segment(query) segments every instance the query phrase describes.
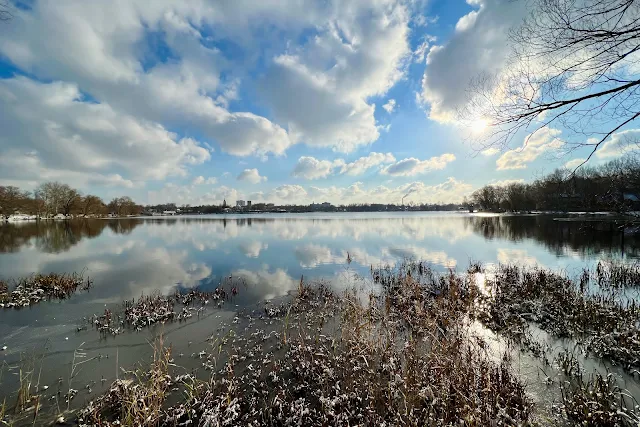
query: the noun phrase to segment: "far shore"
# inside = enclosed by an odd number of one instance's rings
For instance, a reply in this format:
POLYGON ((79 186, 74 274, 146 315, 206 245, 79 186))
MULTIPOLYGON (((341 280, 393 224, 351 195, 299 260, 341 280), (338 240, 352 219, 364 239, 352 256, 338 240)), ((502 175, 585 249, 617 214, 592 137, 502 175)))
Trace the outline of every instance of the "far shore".
MULTIPOLYGON (((86 215, 70 215, 66 216, 59 214, 55 216, 17 215, 12 215, 8 217, 0 218, 0 222, 7 222, 12 223, 34 221, 61 221, 94 219, 98 220, 131 219, 165 218, 211 216, 242 215, 277 214, 293 214, 302 215, 306 214, 363 213, 396 213, 419 212, 440 212, 500 215, 565 215, 576 217, 582 220, 598 221, 624 220, 626 224, 640 222, 640 212, 627 212, 623 213, 607 211, 524 211, 518 212, 506 211, 456 210, 418 210, 390 211, 386 210, 374 211, 313 211, 279 210, 262 211, 258 210, 230 210, 226 212, 206 213, 146 214, 121 216, 113 215, 106 216, 86 215)), ((575 218, 559 218, 559 220, 570 221, 575 218)))

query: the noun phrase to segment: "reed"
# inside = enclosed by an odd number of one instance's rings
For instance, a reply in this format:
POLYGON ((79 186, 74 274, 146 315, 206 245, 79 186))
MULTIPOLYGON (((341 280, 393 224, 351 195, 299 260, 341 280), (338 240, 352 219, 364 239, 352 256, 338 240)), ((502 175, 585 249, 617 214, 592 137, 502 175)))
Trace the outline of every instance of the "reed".
POLYGON ((93 283, 90 278, 84 278, 82 273, 63 274, 53 273, 47 274, 35 274, 31 276, 6 282, 0 282, 0 307, 18 309, 40 303, 42 301, 54 299, 60 300, 70 298, 78 289, 87 290, 91 287, 93 283))

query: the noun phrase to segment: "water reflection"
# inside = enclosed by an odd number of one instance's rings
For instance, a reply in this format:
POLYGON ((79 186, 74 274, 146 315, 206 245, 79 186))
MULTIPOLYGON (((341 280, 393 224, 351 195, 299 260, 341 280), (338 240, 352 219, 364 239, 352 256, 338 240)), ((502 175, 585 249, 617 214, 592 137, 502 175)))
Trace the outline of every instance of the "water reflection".
POLYGON ((77 302, 115 302, 153 292, 170 292, 177 287, 197 287, 214 288, 230 276, 241 280, 245 289, 238 297, 237 304, 250 304, 265 298, 274 298, 296 288, 301 277, 333 277, 347 268, 366 276, 370 267, 394 262, 405 257, 429 261, 442 269, 466 267, 470 259, 486 262, 515 262, 555 268, 579 267, 601 256, 638 256, 640 245, 637 236, 625 236, 607 222, 559 221, 549 216, 482 216, 463 214, 395 214, 384 214, 292 216, 189 217, 109 220, 54 221, 0 225, 0 273, 4 278, 51 271, 65 272, 85 270, 94 280, 95 286, 90 294, 78 296, 77 302), (346 267, 347 257, 353 262, 346 267))
POLYGON ((611 221, 602 221, 564 217, 557 217, 546 215, 532 215, 530 216, 497 216, 487 217, 469 216, 464 219, 475 232, 488 239, 499 239, 517 242, 528 240, 534 240, 542 244, 551 252, 562 257, 568 253, 575 253, 585 257, 592 256, 615 256, 624 254, 634 257, 640 256, 640 235, 626 235, 619 229, 617 224, 611 221))
POLYGON ((39 251, 49 253, 57 253, 68 250, 85 238, 94 238, 100 236, 107 227, 114 233, 123 234, 128 234, 143 221, 139 219, 129 219, 125 220, 85 220, 63 221, 31 221, 20 223, 0 223, 0 253, 17 252, 26 246, 35 245, 39 251))

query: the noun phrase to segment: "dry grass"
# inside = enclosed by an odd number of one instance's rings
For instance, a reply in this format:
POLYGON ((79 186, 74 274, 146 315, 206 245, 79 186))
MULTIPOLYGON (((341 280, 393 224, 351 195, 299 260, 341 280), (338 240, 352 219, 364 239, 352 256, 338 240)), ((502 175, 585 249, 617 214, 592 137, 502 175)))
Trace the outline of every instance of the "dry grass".
POLYGON ((640 262, 636 261, 632 263, 613 260, 599 261, 594 271, 591 275, 600 287, 627 288, 640 288, 640 262))
POLYGON ((490 291, 490 295, 479 295, 474 315, 491 329, 520 343, 538 355, 543 351, 528 334, 528 324, 534 323, 553 336, 560 338, 572 338, 582 344, 585 350, 631 369, 640 367, 640 343, 638 339, 640 320, 640 305, 636 299, 621 297, 618 289, 623 286, 614 280, 627 278, 620 266, 617 275, 608 277, 606 286, 590 290, 590 285, 597 285, 598 279, 592 284, 590 272, 586 270, 579 280, 572 280, 561 274, 547 270, 509 265, 499 265, 487 281, 486 286, 490 291))
POLYGON ((177 292, 170 296, 158 294, 144 295, 137 299, 128 300, 124 301, 121 307, 114 312, 107 309, 100 315, 91 316, 88 320, 91 325, 104 336, 111 335, 118 335, 128 329, 139 331, 152 325, 176 321, 183 321, 192 317, 194 312, 199 313, 212 301, 219 309, 230 296, 222 287, 212 291, 190 290, 186 292, 177 292), (176 308, 176 304, 182 307, 176 308))
POLYGON ((0 282, 0 307, 13 308, 17 309, 30 306, 41 302, 45 300, 58 299, 60 300, 68 298, 75 293, 78 289, 87 290, 92 286, 92 282, 89 278, 85 279, 82 274, 75 273, 67 275, 67 274, 50 273, 48 274, 36 274, 29 277, 15 280, 9 283, 4 282, 0 282))
POLYGON ((446 318, 460 318, 461 306, 448 298, 459 293, 457 280, 441 282, 449 293, 436 298, 408 275, 394 279, 393 294, 385 292, 380 296, 370 295, 368 304, 362 304, 358 293, 350 292, 337 296, 322 286, 315 288, 301 284, 297 297, 286 312, 282 333, 272 340, 265 339, 266 332, 259 333, 256 341, 249 339, 229 349, 228 361, 209 381, 196 386, 191 400, 169 409, 166 424, 227 425, 456 425, 528 424, 531 404, 522 385, 512 373, 508 358, 494 362, 477 343, 477 337, 470 337, 463 322, 444 322, 446 318), (330 324, 339 327, 332 334, 330 324))
POLYGON ((0 279, 0 304, 5 304, 9 302, 10 300, 8 284, 0 279))
POLYGON ((117 425, 140 426, 150 426, 159 425, 164 415, 163 406, 173 380, 169 375, 169 368, 171 356, 171 349, 164 346, 163 338, 161 336, 153 345, 154 351, 153 360, 150 366, 145 369, 141 368, 126 374, 127 379, 118 379, 113 383, 108 391, 97 399, 89 403, 80 413, 78 419, 79 423, 97 426, 117 425))
POLYGON ((562 384, 563 407, 569 420, 576 424, 583 426, 604 427, 632 427, 640 425, 640 413, 638 409, 638 402, 624 390, 620 388, 612 373, 605 376, 598 373, 593 373, 585 378, 581 375, 574 376, 569 380, 562 384))
MULTIPOLYGON (((249 316, 243 325, 239 314, 229 326, 211 336, 209 350, 194 354, 201 364, 206 378, 177 375, 169 350, 157 341, 151 367, 131 372, 113 383, 108 392, 92 402, 78 414, 80 423, 96 425, 189 425, 308 426, 347 425, 424 426, 456 425, 475 426, 549 424, 552 420, 541 421, 534 419, 534 405, 521 378, 512 369, 511 350, 496 355, 483 338, 471 332, 476 320, 544 358, 546 350, 532 339, 528 327, 533 323, 555 336, 579 339, 579 348, 635 367, 637 328, 640 310, 634 300, 619 298, 617 282, 630 276, 620 270, 607 278, 605 285, 597 286, 602 273, 587 272, 577 281, 547 270, 503 265, 488 273, 477 263, 464 273, 437 274, 424 263, 406 262, 394 267, 372 269, 372 279, 380 290, 369 295, 352 289, 338 295, 322 283, 310 285, 301 279, 296 296, 284 304, 267 306, 262 315, 249 316), (614 344, 607 344, 606 353, 597 353, 595 343, 615 338, 614 344), (170 392, 183 391, 181 399, 168 399, 170 392), (475 280, 479 275, 487 279, 482 285, 475 280)), ((638 425, 637 403, 621 389, 613 376, 584 373, 574 353, 563 351, 555 359, 561 382, 550 381, 549 386, 560 386, 562 410, 555 411, 563 423, 583 425, 626 426, 638 425)), ((146 313, 174 313, 158 317, 158 323, 175 318, 173 305, 226 299, 229 295, 197 293, 170 297, 152 296, 129 304, 143 324, 124 314, 121 321, 144 326, 146 313)))

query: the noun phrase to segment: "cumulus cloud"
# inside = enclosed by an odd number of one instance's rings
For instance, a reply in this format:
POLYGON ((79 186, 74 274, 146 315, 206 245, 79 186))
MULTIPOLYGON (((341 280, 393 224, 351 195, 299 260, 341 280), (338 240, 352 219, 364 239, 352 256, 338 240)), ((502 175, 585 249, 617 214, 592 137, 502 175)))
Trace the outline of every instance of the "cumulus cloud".
POLYGON ((142 120, 130 115, 121 113, 105 103, 98 104, 85 101, 77 85, 62 82, 40 83, 24 77, 0 80, 0 109, 4 112, 0 117, 0 126, 3 130, 0 140, 0 156, 26 156, 24 166, 10 175, 6 168, 0 174, 1 178, 40 179, 57 174, 51 171, 62 171, 89 176, 96 174, 111 176, 113 181, 131 186, 131 180, 162 179, 172 175, 185 175, 187 166, 201 164, 210 159, 210 151, 191 138, 180 138, 157 123, 142 120), (113 170, 123 170, 130 178, 124 178, 119 174, 114 174, 113 170))
POLYGON ((493 156, 499 153, 500 151, 500 150, 494 147, 490 147, 481 151, 480 154, 484 156, 489 157, 493 156))
POLYGON ((245 181, 253 184, 257 184, 267 180, 268 177, 260 176, 258 169, 254 168, 250 169, 246 169, 237 176, 237 180, 241 181, 245 181))
POLYGON ((640 150, 640 129, 630 129, 623 131, 614 133, 602 146, 596 153, 599 158, 608 159, 619 157, 631 152, 640 150))
POLYGON ((390 114, 396 109, 396 103, 395 99, 389 99, 387 103, 382 106, 382 108, 390 114))
POLYGON ((166 203, 170 201, 180 205, 184 204, 199 205, 221 205, 225 199, 229 205, 240 199, 246 199, 246 195, 234 188, 226 186, 205 187, 193 185, 179 185, 172 183, 167 183, 160 189, 146 192, 146 204, 153 204, 166 203))
POLYGON ((327 187, 320 187, 310 186, 305 194, 301 194, 301 202, 308 203, 314 200, 322 200, 337 204, 370 203, 374 200, 379 203, 401 203, 403 196, 407 196, 405 202, 413 201, 421 203, 458 202, 473 190, 473 186, 450 176, 445 182, 433 185, 428 185, 423 182, 413 182, 395 187, 389 187, 382 185, 371 188, 365 188, 363 183, 358 182, 346 187, 331 186, 327 187))
POLYGON ((429 117, 440 122, 447 122, 452 120, 457 109, 464 106, 468 101, 468 86, 472 80, 482 75, 492 75, 503 70, 506 64, 509 47, 507 42, 508 30, 521 22, 527 11, 527 2, 504 0, 475 0, 467 3, 478 8, 459 19, 455 32, 446 44, 432 46, 427 55, 427 64, 422 83, 422 92, 418 99, 429 107, 429 117))
POLYGON ((14 151, 10 150, 0 154, 0 178, 5 185, 13 185, 32 190, 44 181, 58 181, 72 183, 76 187, 82 189, 89 189, 94 186, 112 188, 124 188, 129 189, 141 186, 141 182, 126 179, 118 174, 104 174, 86 171, 75 171, 64 168, 48 167, 35 152, 25 153, 18 150, 14 151))
POLYGON ((260 6, 236 9, 197 1, 188 3, 163 1, 150 5, 133 0, 114 9, 106 2, 86 3, 74 0, 57 4, 45 1, 34 2, 31 9, 18 11, 14 19, 15 24, 7 27, 8 32, 0 42, 0 52, 19 67, 41 78, 74 82, 83 91, 91 94, 98 102, 108 104, 116 111, 170 127, 191 126, 217 143, 224 151, 237 155, 264 155, 268 153, 281 154, 293 143, 283 128, 265 118, 249 112, 228 110, 227 105, 237 94, 237 79, 223 80, 219 74, 228 67, 228 61, 219 50, 205 45, 202 28, 219 22, 218 32, 236 31, 223 25, 235 21, 232 16, 245 14, 240 19, 249 20, 252 14, 264 11, 260 6), (154 57, 155 52, 147 48, 149 33, 162 35, 162 41, 175 59, 166 63, 154 57))
POLYGON ((255 203, 262 202, 268 202, 285 205, 290 204, 307 204, 320 201, 326 201, 335 205, 369 203, 373 201, 380 203, 401 203, 403 196, 407 203, 411 201, 418 203, 455 203, 461 201, 463 197, 471 193, 473 186, 466 182, 450 177, 443 182, 431 185, 416 181, 394 187, 382 185, 368 188, 363 182, 356 182, 347 186, 304 186, 292 184, 284 184, 262 192, 244 193, 234 188, 225 186, 214 187, 204 194, 198 191, 199 187, 191 185, 182 186, 169 183, 159 190, 147 192, 146 204, 166 203, 169 199, 177 204, 187 204, 196 205, 209 204, 220 205, 225 199, 228 204, 240 199, 245 200, 249 199, 255 203))
POLYGON ((501 180, 494 180, 490 181, 488 185, 500 187, 504 187, 509 185, 512 184, 516 184, 523 183, 526 181, 523 179, 505 179, 501 180))
POLYGON ((423 36, 421 43, 419 44, 413 52, 414 62, 420 63, 424 63, 425 61, 431 45, 437 41, 436 37, 427 34, 423 36))
POLYGON ((330 147, 341 152, 350 152, 360 146, 369 144, 378 139, 379 133, 374 116, 375 104, 367 102, 369 97, 386 93, 403 75, 405 59, 411 54, 408 43, 409 24, 409 14, 403 4, 390 1, 383 1, 379 3, 364 2, 335 4, 330 21, 317 25, 318 34, 308 39, 307 43, 275 57, 262 85, 266 102, 271 106, 278 121, 287 123, 292 138, 314 146, 330 147))
POLYGON ((362 175, 368 170, 382 164, 394 162, 397 159, 390 153, 382 153, 372 152, 365 156, 361 157, 352 162, 347 163, 344 159, 337 159, 332 162, 327 160, 319 160, 313 157, 306 156, 300 157, 292 173, 293 176, 310 180, 324 178, 334 173, 351 175, 352 176, 362 175))
POLYGON ((573 170, 582 164, 583 164, 586 159, 584 158, 576 158, 566 162, 564 166, 566 169, 573 170))
POLYGON ((308 156, 304 156, 299 158, 293 171, 292 176, 309 180, 324 178, 331 174, 334 167, 334 163, 326 160, 319 160, 313 157, 308 156))
POLYGON ((406 158, 383 168, 381 172, 382 174, 396 176, 413 176, 435 170, 441 170, 445 168, 447 164, 455 160, 456 158, 452 153, 446 153, 445 154, 425 160, 421 160, 414 158, 406 158))
POLYGON ((305 189, 299 185, 285 184, 277 187, 270 192, 268 196, 269 198, 288 203, 303 203, 306 201, 307 193, 305 189))
POLYGON ((532 162, 544 154, 549 154, 563 147, 564 143, 559 137, 561 130, 544 127, 524 138, 523 147, 507 151, 496 160, 497 170, 520 169, 527 168, 527 164, 532 162))
POLYGON ((371 168, 387 163, 395 162, 395 157, 390 153, 382 153, 372 152, 368 155, 360 158, 350 163, 339 163, 340 167, 340 173, 355 176, 362 174, 371 168))
POLYGON ((192 181, 192 185, 204 185, 202 184, 212 185, 217 183, 217 178, 214 177, 204 178, 204 176, 196 176, 192 181))

